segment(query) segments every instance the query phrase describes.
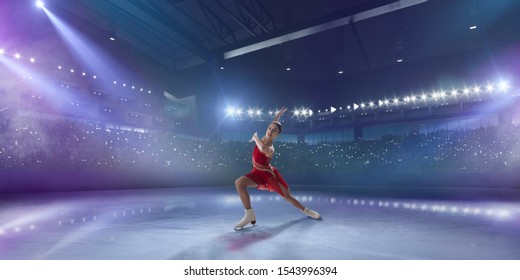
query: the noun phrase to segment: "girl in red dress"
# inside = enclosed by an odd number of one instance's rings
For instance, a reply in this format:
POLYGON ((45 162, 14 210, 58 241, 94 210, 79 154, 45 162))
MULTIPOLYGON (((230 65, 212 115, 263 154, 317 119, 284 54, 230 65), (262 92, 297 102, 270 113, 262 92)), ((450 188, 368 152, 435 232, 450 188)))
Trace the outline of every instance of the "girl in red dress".
POLYGON ((273 121, 269 126, 264 137, 260 139, 255 132, 250 141, 254 141, 256 145, 253 152, 252 159, 253 168, 251 172, 239 178, 235 181, 236 188, 245 210, 245 215, 239 222, 235 224, 235 229, 240 229, 250 223, 254 225, 256 222, 256 216, 251 206, 250 197, 246 188, 256 186, 260 190, 267 190, 278 193, 287 201, 307 215, 315 219, 320 219, 320 214, 303 206, 300 202, 293 197, 289 191, 289 187, 277 169, 269 164, 274 155, 274 151, 273 142, 281 132, 282 126, 278 119, 288 110, 284 106, 276 115, 273 121))

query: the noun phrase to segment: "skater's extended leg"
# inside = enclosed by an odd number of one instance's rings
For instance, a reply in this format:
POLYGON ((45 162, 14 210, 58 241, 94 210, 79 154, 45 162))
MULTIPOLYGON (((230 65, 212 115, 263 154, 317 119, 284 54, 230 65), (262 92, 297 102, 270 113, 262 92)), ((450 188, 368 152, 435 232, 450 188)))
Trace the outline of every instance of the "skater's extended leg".
POLYGON ((296 199, 293 197, 289 191, 284 185, 280 184, 279 183, 279 188, 281 189, 283 196, 283 197, 286 201, 290 203, 295 207, 302 211, 303 211, 305 207, 296 199))
POLYGON ((319 219, 321 218, 320 214, 303 206, 298 200, 293 197, 289 191, 284 185, 280 184, 279 185, 283 195, 284 199, 290 203, 301 211, 308 216, 315 219, 319 219))

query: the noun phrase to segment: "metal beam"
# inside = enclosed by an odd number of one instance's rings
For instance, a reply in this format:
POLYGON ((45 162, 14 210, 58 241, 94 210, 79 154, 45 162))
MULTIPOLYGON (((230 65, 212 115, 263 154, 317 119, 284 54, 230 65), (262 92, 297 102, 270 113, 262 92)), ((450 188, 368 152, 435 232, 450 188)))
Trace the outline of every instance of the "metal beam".
POLYGON ((373 1, 326 16, 313 21, 304 23, 294 28, 283 33, 279 32, 265 37, 260 41, 256 40, 245 45, 229 50, 223 51, 223 57, 226 59, 238 56, 283 43, 311 35, 355 22, 385 14, 391 12, 427 2, 428 0, 386 0, 381 1, 373 1))
POLYGON ((351 20, 351 21, 349 24, 356 40, 356 41, 364 59, 366 66, 367 64, 368 69, 372 69, 367 53, 361 41, 355 22, 351 20))
POLYGON ((236 42, 236 38, 234 33, 232 29, 211 9, 203 2, 199 0, 197 0, 200 8, 201 8, 212 27, 215 32, 212 34, 222 40, 224 43, 229 44, 225 39, 230 36, 232 36, 234 42, 236 42), (214 21, 216 21, 218 26, 214 25, 214 21))
POLYGON ((233 19, 254 37, 258 36, 257 35, 255 32, 239 19, 225 6, 218 0, 214 1, 225 11, 230 15, 232 19, 233 19))
POLYGON ((231 43, 226 40, 230 35, 232 37, 232 41, 236 43, 236 37, 232 29, 221 19, 216 16, 214 19, 218 21, 219 27, 218 29, 213 25, 212 20, 208 18, 214 30, 211 30, 188 13, 182 9, 178 7, 176 3, 173 3, 161 1, 154 1, 154 6, 159 7, 157 8, 168 10, 167 6, 168 7, 183 15, 194 23, 199 27, 204 30, 208 33, 216 37, 228 46, 231 43))
MULTIPOLYGON (((257 18, 258 15, 254 15, 252 11, 245 5, 243 1, 239 0, 235 0, 235 2, 239 8, 240 9, 245 12, 247 16, 251 19, 260 27, 263 32, 264 33, 268 33, 270 32, 264 25, 262 21, 262 18, 257 18)), ((262 12, 263 10, 259 11, 262 12)))
POLYGON ((163 35, 176 42, 200 58, 206 61, 211 61, 211 54, 207 48, 193 35, 187 32, 183 29, 175 22, 170 19, 166 18, 149 7, 137 1, 126 2, 110 0, 105 2, 108 5, 118 10, 118 12, 127 16, 133 20, 155 32, 163 35), (160 19, 171 22, 167 27, 160 19))

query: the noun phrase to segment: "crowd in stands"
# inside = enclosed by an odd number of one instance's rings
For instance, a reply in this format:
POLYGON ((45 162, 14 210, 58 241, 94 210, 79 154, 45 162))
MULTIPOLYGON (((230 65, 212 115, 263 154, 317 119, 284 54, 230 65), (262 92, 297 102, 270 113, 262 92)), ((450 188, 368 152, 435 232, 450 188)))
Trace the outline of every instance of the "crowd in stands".
MULTIPOLYGON (((29 117, 13 117, 0 119, 0 168, 5 170, 14 169, 96 170, 100 169, 143 170, 157 170, 221 172, 231 169, 248 170, 251 166, 251 154, 254 144, 247 142, 202 141, 186 139, 170 133, 160 132, 143 133, 114 129, 107 129, 101 124, 80 122, 61 119, 37 119, 29 117)), ((355 172, 369 170, 401 170, 422 172, 433 171, 491 171, 516 168, 520 167, 520 126, 513 125, 505 127, 490 127, 468 130, 445 130, 424 134, 398 135, 389 135, 376 140, 363 140, 313 144, 281 142, 275 142, 276 154, 271 163, 283 172, 337 171, 346 172, 355 172)))

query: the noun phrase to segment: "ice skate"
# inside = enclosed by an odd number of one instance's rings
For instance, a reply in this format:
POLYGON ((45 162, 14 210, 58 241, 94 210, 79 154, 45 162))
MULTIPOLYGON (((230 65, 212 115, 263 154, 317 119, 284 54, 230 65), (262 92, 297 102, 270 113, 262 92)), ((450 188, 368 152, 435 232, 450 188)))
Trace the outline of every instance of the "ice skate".
POLYGON ((250 223, 254 226, 256 223, 256 217, 254 212, 253 209, 245 209, 245 214, 243 218, 237 223, 236 222, 234 230, 240 230, 244 229, 245 226, 250 223))
POLYGON ((302 209, 302 211, 303 213, 312 218, 316 219, 320 219, 321 217, 319 213, 310 209, 309 210, 306 206, 303 211, 302 209))

